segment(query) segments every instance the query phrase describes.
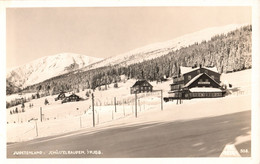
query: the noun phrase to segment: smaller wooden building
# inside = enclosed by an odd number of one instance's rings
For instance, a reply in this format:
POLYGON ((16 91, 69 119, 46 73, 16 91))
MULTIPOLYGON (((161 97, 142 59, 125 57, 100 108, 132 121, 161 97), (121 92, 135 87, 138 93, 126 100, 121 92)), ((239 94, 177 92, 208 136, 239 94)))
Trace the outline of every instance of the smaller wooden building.
POLYGON ((73 93, 74 94, 72 94, 69 96, 64 98, 61 103, 71 102, 80 101, 81 99, 79 96, 73 93))
POLYGON ((63 100, 66 96, 65 97, 65 92, 60 92, 59 94, 55 99, 55 101, 59 100, 63 100))
POLYGON ((139 93, 148 92, 152 92, 153 90, 153 86, 146 80, 138 80, 130 89, 131 94, 139 93))

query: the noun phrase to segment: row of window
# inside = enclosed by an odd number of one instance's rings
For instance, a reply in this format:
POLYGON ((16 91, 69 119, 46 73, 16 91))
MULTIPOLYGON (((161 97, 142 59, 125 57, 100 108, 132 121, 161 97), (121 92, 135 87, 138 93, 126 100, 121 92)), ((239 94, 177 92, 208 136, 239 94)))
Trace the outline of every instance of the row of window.
POLYGON ((209 93, 205 92, 193 93, 187 93, 177 92, 172 94, 174 95, 172 96, 177 97, 182 97, 184 96, 186 98, 197 98, 202 97, 200 98, 207 97, 222 97, 222 93, 209 93))
POLYGON ((190 93, 191 97, 221 97, 222 95, 222 93, 207 93, 203 92, 205 93, 201 92, 203 93, 190 93))
POLYGON ((171 90, 176 90, 180 89, 184 87, 184 84, 179 84, 181 85, 171 85, 171 90))
MULTIPOLYGON (((199 70, 197 70, 197 73, 200 74, 202 72, 199 70)), ((208 73, 208 70, 204 70, 204 73, 208 73)))
POLYGON ((144 83, 146 84, 143 84, 143 86, 148 86, 149 88, 149 84, 148 83, 144 83))
MULTIPOLYGON (((140 91, 138 90, 143 91, 152 91, 152 87, 140 87, 140 89, 136 88, 137 91, 140 91)), ((135 90, 135 88, 131 88, 131 91, 134 92, 135 90)))
POLYGON ((208 82, 209 80, 210 79, 205 79, 205 81, 202 80, 204 79, 199 79, 199 82, 208 82))
POLYGON ((146 92, 152 92, 152 90, 140 90, 139 93, 146 92))
POLYGON ((146 91, 153 89, 150 87, 141 87, 140 89, 145 91, 148 90, 146 91))

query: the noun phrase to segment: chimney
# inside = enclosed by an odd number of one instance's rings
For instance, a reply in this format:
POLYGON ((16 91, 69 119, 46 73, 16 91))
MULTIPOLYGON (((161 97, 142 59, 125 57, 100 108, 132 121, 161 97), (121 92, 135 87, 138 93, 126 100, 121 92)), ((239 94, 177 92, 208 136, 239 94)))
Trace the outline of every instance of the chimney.
POLYGON ((202 64, 200 64, 200 68, 202 68, 202 64))

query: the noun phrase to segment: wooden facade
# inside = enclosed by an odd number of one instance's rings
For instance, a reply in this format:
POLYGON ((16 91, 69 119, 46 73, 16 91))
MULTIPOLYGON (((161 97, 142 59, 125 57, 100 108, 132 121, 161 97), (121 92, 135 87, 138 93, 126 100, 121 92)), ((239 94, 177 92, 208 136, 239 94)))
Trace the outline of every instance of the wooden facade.
POLYGON ((184 74, 180 69, 180 74, 174 78, 173 79, 173 83, 169 85, 171 86, 171 91, 168 93, 172 95, 172 97, 188 99, 193 98, 206 98, 221 97, 224 95, 224 91, 221 90, 220 81, 220 74, 212 69, 207 68, 203 67, 199 67, 199 68, 190 69, 190 71, 184 71, 184 74))
POLYGON ((55 99, 55 101, 59 100, 63 100, 66 96, 65 97, 65 92, 60 92, 59 94, 55 99))
POLYGON ((136 82, 130 89, 130 93, 132 94, 136 93, 151 92, 153 91, 153 87, 148 81, 144 80, 140 80, 136 82))
POLYGON ((69 96, 64 98, 61 103, 71 102, 80 101, 81 99, 79 96, 73 93, 74 94, 72 94, 69 96))

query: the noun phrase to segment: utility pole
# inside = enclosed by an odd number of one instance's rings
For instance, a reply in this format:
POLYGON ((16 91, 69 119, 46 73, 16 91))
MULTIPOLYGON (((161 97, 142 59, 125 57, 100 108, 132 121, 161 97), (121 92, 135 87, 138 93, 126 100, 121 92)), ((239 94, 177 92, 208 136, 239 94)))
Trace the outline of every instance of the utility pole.
POLYGON ((179 85, 179 87, 177 94, 178 92, 177 100, 177 105, 179 100, 180 105, 181 103, 181 95, 182 97, 181 92, 181 87, 179 85))
POLYGON ((94 94, 92 92, 92 106, 93 120, 93 127, 95 127, 95 117, 94 104, 94 94))
POLYGON ((40 107, 40 119, 42 123, 42 107, 40 107))
POLYGON ((99 112, 97 110, 97 123, 99 126, 99 112))
POLYGON ((143 104, 144 102, 144 111, 145 109, 145 104, 146 94, 145 92, 144 100, 143 104))
POLYGON ((116 107, 116 97, 114 97, 114 101, 115 109, 115 114, 117 112, 116 107))
POLYGON ((35 125, 36 133, 36 137, 38 137, 38 131, 37 120, 39 119, 35 118, 37 119, 33 118, 28 121, 30 122, 31 121, 35 121, 35 125))
POLYGON ((37 119, 33 120, 35 121, 36 127, 36 137, 38 137, 38 130, 37 123, 37 119))
POLYGON ((80 128, 82 128, 82 124, 81 117, 80 115, 80 128))
POLYGON ((125 100, 123 100, 123 107, 124 117, 125 115, 125 110, 124 103, 125 105, 125 100))
POLYGON ((135 91, 135 116, 137 119, 137 93, 136 92, 138 91, 135 91))
POLYGON ((163 110, 163 90, 161 90, 161 110, 163 110))
POLYGON ((112 109, 112 121, 114 118, 114 113, 112 109))
POLYGON ((129 102, 131 103, 130 106, 131 104, 132 113, 133 115, 133 102, 129 102))
POLYGON ((181 91, 180 103, 181 105, 182 103, 182 97, 183 93, 181 91))
POLYGON ((141 108, 140 99, 139 97, 138 102, 140 111, 141 113, 141 108))

